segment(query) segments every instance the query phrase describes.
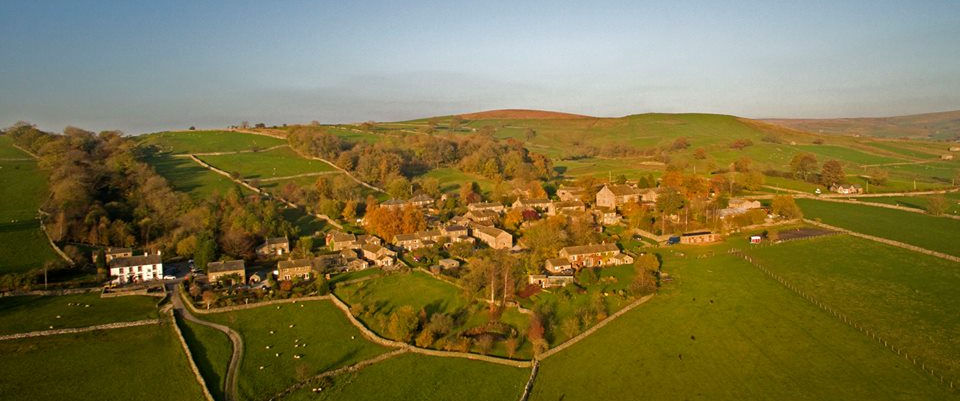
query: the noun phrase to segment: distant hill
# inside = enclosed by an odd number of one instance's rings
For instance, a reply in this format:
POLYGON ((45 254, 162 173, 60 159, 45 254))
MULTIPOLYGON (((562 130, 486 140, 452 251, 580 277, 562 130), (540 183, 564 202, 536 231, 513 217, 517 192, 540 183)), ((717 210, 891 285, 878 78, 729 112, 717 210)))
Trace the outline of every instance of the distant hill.
POLYGON ((858 118, 818 119, 766 119, 762 121, 804 131, 828 134, 855 135, 894 138, 904 137, 922 139, 952 140, 960 139, 960 110, 890 117, 858 118))
POLYGON ((522 109, 502 109, 498 110, 494 110, 463 114, 458 115, 465 119, 473 120, 488 119, 571 119, 594 118, 594 117, 569 113, 550 111, 522 109))

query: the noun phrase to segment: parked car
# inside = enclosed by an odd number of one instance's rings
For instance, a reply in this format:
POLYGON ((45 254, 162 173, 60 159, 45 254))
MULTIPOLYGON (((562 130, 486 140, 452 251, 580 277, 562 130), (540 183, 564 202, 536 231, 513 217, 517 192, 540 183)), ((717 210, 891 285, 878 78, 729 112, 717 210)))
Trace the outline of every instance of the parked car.
POLYGON ((165 275, 161 278, 164 280, 175 280, 176 278, 176 276, 167 274, 169 275, 165 275))

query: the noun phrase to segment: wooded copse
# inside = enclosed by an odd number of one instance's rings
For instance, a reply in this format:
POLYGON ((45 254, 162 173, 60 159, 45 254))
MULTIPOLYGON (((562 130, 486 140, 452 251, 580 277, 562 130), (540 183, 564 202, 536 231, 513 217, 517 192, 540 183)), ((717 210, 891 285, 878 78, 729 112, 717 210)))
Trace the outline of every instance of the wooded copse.
MULTIPOLYGON (((40 209, 49 216, 44 223, 53 241, 61 243, 80 268, 91 267, 99 257, 69 244, 76 243, 102 247, 129 247, 197 258, 200 267, 222 255, 234 258, 252 258, 255 247, 266 237, 288 235, 294 232, 292 225, 280 216, 280 205, 273 201, 243 195, 236 187, 221 196, 216 195, 206 200, 197 200, 173 190, 167 181, 142 160, 152 150, 137 147, 134 141, 115 131, 105 131, 98 134, 73 127, 67 127, 62 134, 43 132, 29 124, 20 123, 4 131, 19 146, 37 155, 40 167, 48 173, 50 195, 40 209)), ((33 272, 17 285, 29 285, 33 272)), ((103 262, 98 261, 98 274, 105 275, 103 262)))

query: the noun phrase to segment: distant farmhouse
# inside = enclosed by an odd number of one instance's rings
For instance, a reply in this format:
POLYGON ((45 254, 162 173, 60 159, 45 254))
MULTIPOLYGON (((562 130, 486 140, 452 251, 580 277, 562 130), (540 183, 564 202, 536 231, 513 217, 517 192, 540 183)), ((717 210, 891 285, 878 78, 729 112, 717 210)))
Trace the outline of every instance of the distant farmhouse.
POLYGON ((829 187, 830 191, 835 192, 841 194, 860 194, 864 192, 863 187, 858 184, 854 184, 850 185, 836 185, 829 187))

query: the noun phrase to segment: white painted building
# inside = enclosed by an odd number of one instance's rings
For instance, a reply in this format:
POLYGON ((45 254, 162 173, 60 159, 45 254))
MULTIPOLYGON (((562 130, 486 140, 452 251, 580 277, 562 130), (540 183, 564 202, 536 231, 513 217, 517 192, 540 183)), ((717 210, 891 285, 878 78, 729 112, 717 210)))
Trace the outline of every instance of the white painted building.
POLYGON ((146 254, 137 256, 121 257, 115 258, 109 262, 111 282, 115 284, 122 284, 134 282, 141 282, 162 279, 163 273, 163 267, 161 257, 159 251, 153 255, 146 254))

